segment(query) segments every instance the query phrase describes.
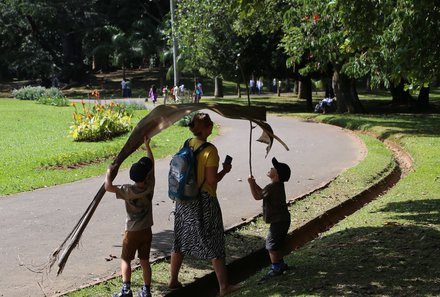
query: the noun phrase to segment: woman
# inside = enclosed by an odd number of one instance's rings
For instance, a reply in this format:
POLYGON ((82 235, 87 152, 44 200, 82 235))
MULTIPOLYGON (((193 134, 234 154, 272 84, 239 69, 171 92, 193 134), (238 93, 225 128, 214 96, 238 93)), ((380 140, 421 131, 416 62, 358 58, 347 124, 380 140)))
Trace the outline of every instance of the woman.
MULTIPOLYGON (((177 288, 182 285, 178 280, 178 275, 185 255, 189 255, 201 259, 210 259, 217 277, 220 289, 220 296, 223 296, 237 289, 237 286, 230 285, 227 278, 227 274, 225 262, 225 246, 224 229, 221 210, 216 195, 217 184, 231 169, 231 164, 223 164, 223 169, 218 172, 219 158, 217 148, 213 145, 208 146, 199 153, 197 158, 197 181, 200 188, 199 199, 189 202, 176 202, 174 234, 174 241, 171 256, 171 278, 169 284, 169 288, 177 288)), ((194 151, 202 144, 207 141, 208 136, 212 134, 213 123, 208 114, 198 113, 193 118, 189 126, 191 131, 195 137, 190 140, 189 144, 194 151)))
POLYGON ((150 89, 149 92, 149 98, 152 100, 153 104, 154 106, 156 102, 158 97, 157 90, 156 86, 153 84, 150 89))

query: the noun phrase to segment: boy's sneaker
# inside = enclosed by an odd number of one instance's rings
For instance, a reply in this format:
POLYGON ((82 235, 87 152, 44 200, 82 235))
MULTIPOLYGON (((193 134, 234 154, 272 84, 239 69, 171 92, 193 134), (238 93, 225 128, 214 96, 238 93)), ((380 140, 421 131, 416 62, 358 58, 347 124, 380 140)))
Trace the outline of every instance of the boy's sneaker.
POLYGON ((276 270, 272 268, 269 271, 264 277, 259 280, 257 284, 262 284, 269 280, 271 278, 284 274, 284 272, 288 270, 289 268, 287 264, 283 263, 283 264, 280 269, 276 270))
POLYGON ((148 290, 147 291, 145 287, 141 287, 143 288, 138 291, 138 296, 141 297, 150 297, 152 296, 150 292, 148 290))
POLYGON ((126 291, 122 291, 118 293, 113 294, 112 297, 133 297, 132 291, 130 290, 126 291))

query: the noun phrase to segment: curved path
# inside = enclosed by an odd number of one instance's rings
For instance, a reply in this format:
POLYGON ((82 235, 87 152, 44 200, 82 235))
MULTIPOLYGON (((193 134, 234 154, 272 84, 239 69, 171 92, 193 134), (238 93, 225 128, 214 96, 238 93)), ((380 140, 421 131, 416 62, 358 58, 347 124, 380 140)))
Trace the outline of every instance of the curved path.
MULTIPOLYGON (((115 199, 114 195, 106 194, 83 235, 79 248, 73 251, 62 275, 56 277, 53 272, 48 275, 35 273, 28 270, 46 262, 50 252, 59 245, 76 223, 104 180, 104 175, 72 183, 0 198, 0 220, 3 228, 0 234, 0 296, 50 296, 62 291, 70 290, 119 272, 119 259, 107 260, 112 255, 119 256, 125 216, 123 204, 115 199)), ((354 166, 365 156, 366 151, 360 140, 354 135, 334 126, 305 122, 289 118, 269 116, 268 121, 274 131, 289 147, 291 151, 286 151, 276 140, 269 155, 265 160, 265 145, 254 141, 252 145, 252 169, 258 183, 263 186, 269 181, 265 174, 271 166, 271 157, 276 156, 279 161, 288 163, 292 170, 292 178, 286 185, 286 191, 289 199, 295 199, 327 183, 347 168, 354 166)), ((262 205, 252 199, 247 182, 249 174, 249 122, 222 118, 213 113, 213 120, 221 126, 220 136, 212 140, 219 150, 221 160, 227 153, 233 157, 233 169, 223 180, 219 186, 218 195, 222 208, 226 228, 233 226, 259 213, 262 205)), ((156 191, 155 189, 152 259, 167 254, 170 248, 173 224, 170 214, 173 205, 166 195, 168 169, 170 157, 156 161, 156 191)), ((130 182, 126 171, 121 171, 116 179, 116 183, 130 182)), ((257 127, 253 133, 255 139, 260 136, 261 131, 257 127)))

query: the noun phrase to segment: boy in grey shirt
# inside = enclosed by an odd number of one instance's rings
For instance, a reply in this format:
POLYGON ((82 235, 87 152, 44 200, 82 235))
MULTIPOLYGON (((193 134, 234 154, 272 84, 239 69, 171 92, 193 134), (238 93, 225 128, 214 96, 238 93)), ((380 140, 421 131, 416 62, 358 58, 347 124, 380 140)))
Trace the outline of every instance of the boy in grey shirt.
POLYGON ((113 297, 132 297, 131 284, 131 262, 134 258, 137 250, 141 266, 143 270, 143 275, 144 285, 137 295, 141 297, 151 297, 150 289, 151 283, 151 269, 149 259, 152 237, 151 225, 153 225, 152 202, 154 191, 155 180, 154 169, 154 158, 150 146, 150 139, 144 136, 144 141, 147 153, 147 157, 142 158, 131 166, 130 171, 130 179, 134 181, 134 184, 126 184, 118 186, 113 185, 110 174, 113 168, 113 164, 109 166, 105 181, 105 190, 116 194, 116 198, 124 200, 127 215, 121 257, 121 270, 123 282, 123 286, 121 292, 113 294, 113 297))

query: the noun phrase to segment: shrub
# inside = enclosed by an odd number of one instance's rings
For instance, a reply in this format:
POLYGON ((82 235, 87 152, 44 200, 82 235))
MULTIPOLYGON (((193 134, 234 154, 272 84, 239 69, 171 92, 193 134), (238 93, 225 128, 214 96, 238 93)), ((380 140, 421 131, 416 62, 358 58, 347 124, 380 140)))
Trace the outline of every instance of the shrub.
POLYGON ((67 106, 69 105, 69 101, 67 97, 63 96, 52 96, 54 97, 48 96, 41 96, 36 102, 40 104, 50 105, 57 106, 67 106))
POLYGON ((87 106, 84 101, 81 101, 82 111, 78 111, 75 101, 71 104, 76 108, 73 114, 73 124, 70 128, 70 134, 74 139, 76 141, 98 141, 110 139, 128 132, 132 129, 131 121, 133 113, 127 110, 124 106, 111 102, 107 105, 101 104, 95 104, 87 106))
POLYGON ((44 96, 49 97, 61 97, 63 96, 62 91, 57 88, 47 88, 49 89, 39 86, 26 86, 19 89, 14 89, 12 93, 14 97, 15 98, 21 100, 37 100, 42 97, 44 96))
POLYGON ((45 94, 45 88, 40 86, 35 87, 31 86, 26 86, 19 89, 14 89, 12 93, 14 97, 15 98, 21 100, 36 100, 41 97, 45 94))
POLYGON ((45 94, 44 94, 45 96, 54 97, 63 97, 63 94, 61 90, 57 88, 53 87, 45 89, 45 94))

